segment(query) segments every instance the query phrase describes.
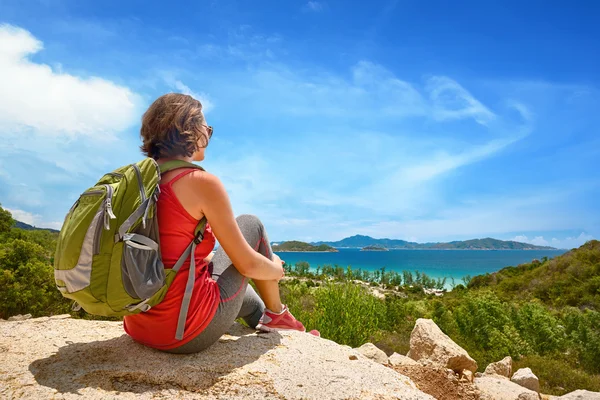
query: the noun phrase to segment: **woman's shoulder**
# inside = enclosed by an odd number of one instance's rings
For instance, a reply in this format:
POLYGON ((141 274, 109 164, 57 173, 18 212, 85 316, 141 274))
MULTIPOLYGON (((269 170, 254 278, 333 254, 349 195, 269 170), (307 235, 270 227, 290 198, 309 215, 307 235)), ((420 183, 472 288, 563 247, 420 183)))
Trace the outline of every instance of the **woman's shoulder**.
POLYGON ((189 174, 190 184, 202 194, 220 194, 227 193, 222 182, 219 177, 214 174, 207 171, 201 170, 195 170, 189 174))

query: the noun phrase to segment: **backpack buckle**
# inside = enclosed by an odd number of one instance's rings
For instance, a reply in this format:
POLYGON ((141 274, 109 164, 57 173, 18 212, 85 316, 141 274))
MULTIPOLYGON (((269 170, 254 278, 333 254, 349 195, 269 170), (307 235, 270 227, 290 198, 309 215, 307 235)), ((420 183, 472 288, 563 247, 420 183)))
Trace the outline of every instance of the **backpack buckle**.
POLYGON ((202 232, 198 232, 194 238, 193 241, 196 245, 200 244, 203 239, 203 235, 202 232))

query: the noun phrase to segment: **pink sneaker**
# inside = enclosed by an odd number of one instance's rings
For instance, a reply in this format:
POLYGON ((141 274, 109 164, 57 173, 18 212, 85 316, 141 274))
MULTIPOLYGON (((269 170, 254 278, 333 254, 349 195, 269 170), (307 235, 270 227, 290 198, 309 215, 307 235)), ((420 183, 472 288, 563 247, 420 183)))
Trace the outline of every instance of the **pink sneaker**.
POLYGON ((256 328, 257 329, 264 332, 269 332, 283 330, 295 330, 305 332, 306 330, 302 323, 295 319, 295 318, 289 311, 286 305, 283 305, 283 310, 279 313, 275 313, 268 309, 265 309, 256 328))

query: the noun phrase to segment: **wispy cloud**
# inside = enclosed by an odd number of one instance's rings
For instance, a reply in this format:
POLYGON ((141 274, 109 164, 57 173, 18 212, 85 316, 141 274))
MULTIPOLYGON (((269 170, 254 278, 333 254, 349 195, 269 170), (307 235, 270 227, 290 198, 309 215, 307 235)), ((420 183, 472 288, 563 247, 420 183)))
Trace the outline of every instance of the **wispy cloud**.
POLYGON ((314 12, 319 12, 323 11, 324 7, 324 3, 323 2, 313 1, 308 1, 304 6, 304 10, 314 12))
POLYGON ((203 111, 205 114, 210 112, 214 108, 214 104, 210 101, 209 97, 205 92, 197 93, 191 89, 181 81, 168 76, 165 78, 168 84, 178 91, 183 94, 189 95, 193 97, 201 102, 203 111))
POLYGON ((13 219, 23 222, 36 227, 49 228, 58 229, 62 226, 62 222, 53 221, 45 221, 41 215, 36 214, 18 209, 12 209, 6 208, 12 215, 13 219))
POLYGON ((130 89, 97 77, 83 78, 55 71, 50 66, 31 61, 28 57, 43 50, 43 44, 27 31, 10 25, 0 25, 0 85, 2 92, 0 99, 0 127, 4 132, 26 129, 33 129, 39 133, 52 136, 61 135, 75 136, 82 135, 88 136, 95 135, 112 136, 114 132, 129 127, 137 116, 139 99, 130 89))
POLYGON ((489 109, 476 99, 465 89, 459 84, 450 78, 441 76, 433 77, 428 80, 427 89, 433 105, 433 116, 437 119, 442 121, 447 120, 462 119, 466 117, 472 117, 480 124, 485 125, 496 117, 489 109))

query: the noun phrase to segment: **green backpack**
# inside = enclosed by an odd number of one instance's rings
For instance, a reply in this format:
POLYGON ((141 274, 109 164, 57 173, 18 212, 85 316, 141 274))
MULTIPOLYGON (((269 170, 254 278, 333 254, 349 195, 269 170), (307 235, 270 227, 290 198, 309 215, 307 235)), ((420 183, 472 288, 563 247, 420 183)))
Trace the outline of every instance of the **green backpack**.
POLYGON ((105 316, 125 316, 147 311, 162 301, 176 274, 186 260, 190 257, 190 271, 180 311, 175 339, 182 339, 195 278, 195 265, 194 256, 195 248, 203 238, 206 218, 200 220, 193 239, 172 269, 165 269, 161 257, 156 205, 160 192, 159 185, 162 173, 184 167, 204 170, 200 166, 182 161, 170 161, 159 166, 151 157, 141 161, 105 174, 94 186, 82 193, 67 214, 58 238, 54 262, 54 274, 57 287, 64 297, 74 300, 74 307, 80 307, 90 314, 105 316))

